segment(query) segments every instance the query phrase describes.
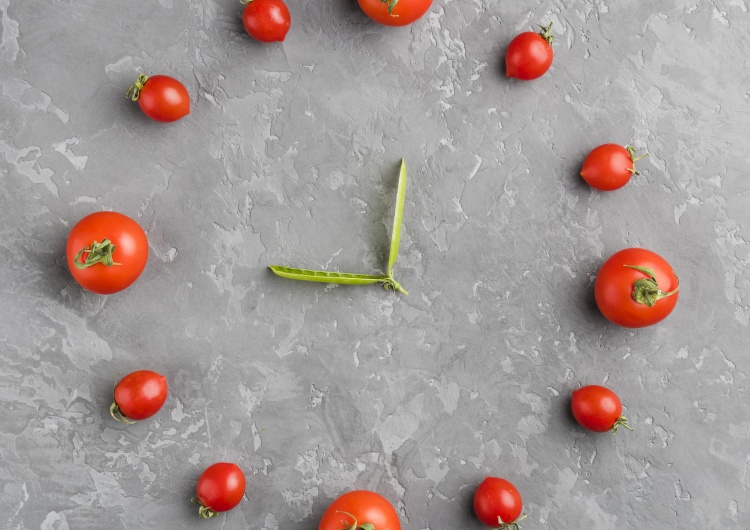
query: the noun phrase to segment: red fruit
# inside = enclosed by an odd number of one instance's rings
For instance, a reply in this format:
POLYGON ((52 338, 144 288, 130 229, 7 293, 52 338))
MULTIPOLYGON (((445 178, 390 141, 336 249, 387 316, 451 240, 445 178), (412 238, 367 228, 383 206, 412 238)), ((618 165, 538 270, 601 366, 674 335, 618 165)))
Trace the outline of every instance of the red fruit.
POLYGON ((541 26, 543 33, 525 32, 518 35, 511 41, 505 56, 506 73, 508 77, 524 80, 533 80, 543 75, 551 66, 553 59, 553 52, 551 44, 553 40, 553 36, 550 31, 552 23, 548 27, 541 26))
POLYGON ((111 416, 118 421, 130 424, 150 417, 157 413, 166 401, 167 395, 167 385, 165 377, 155 372, 146 370, 140 370, 127 375, 117 383, 114 393, 114 401, 110 409, 111 416))
POLYGON ((138 79, 128 92, 127 96, 138 103, 142 111, 151 119, 162 122, 174 122, 190 113, 190 99, 186 88, 177 80, 171 77, 163 75, 157 75, 150 77, 139 75, 138 79))
POLYGON ((238 466, 232 463, 220 462, 210 466, 203 472, 198 481, 196 492, 197 499, 200 503, 199 514, 201 518, 209 518, 214 516, 219 512, 224 512, 230 510, 239 504, 245 492, 246 483, 244 474, 238 466))
POLYGON ((259 41, 267 43, 284 41, 290 27, 291 21, 291 15, 285 3, 281 0, 250 0, 243 12, 243 24, 248 34, 259 41))
POLYGON ((622 414, 622 403, 616 394, 606 387, 595 385, 589 385, 576 390, 572 394, 571 409, 576 420, 582 427, 595 432, 604 432, 609 431, 616 432, 619 426, 632 430, 627 424, 627 419, 622 414))

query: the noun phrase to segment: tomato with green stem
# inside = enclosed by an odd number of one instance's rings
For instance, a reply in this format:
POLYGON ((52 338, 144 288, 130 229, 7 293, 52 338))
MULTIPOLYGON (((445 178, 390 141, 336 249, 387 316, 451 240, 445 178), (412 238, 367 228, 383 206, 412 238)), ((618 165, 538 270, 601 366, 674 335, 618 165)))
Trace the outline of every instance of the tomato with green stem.
POLYGON ((585 429, 596 432, 606 432, 611 430, 614 435, 620 426, 632 431, 633 429, 628 425, 626 417, 622 415, 622 405, 618 396, 611 390, 605 387, 597 385, 588 385, 573 391, 571 403, 572 413, 577 422, 585 429))
POLYGON ((141 74, 127 92, 127 97, 138 104, 144 114, 155 121, 164 122, 174 122, 189 114, 190 110, 190 100, 188 92, 184 85, 174 78, 163 75, 148 76, 141 74))
POLYGON ((671 266, 658 254, 642 248, 629 248, 617 252, 606 261, 600 269, 595 282, 594 291, 596 303, 605 318, 618 325, 629 328, 637 328, 652 325, 666 318, 673 311, 678 299, 680 283, 671 266))
POLYGON ((539 33, 531 32, 524 32, 516 36, 511 42, 505 54, 506 73, 507 77, 523 80, 532 80, 540 77, 547 72, 553 61, 553 54, 552 44, 554 37, 551 32, 552 22, 547 26, 538 26, 543 30, 539 33))
POLYGON ((387 26, 403 26, 411 24, 420 18, 428 11, 432 4, 432 0, 358 0, 359 5, 366 15, 374 21, 387 26))
POLYGON ((520 494, 513 484, 506 479, 495 477, 486 477, 477 489, 474 495, 474 507, 475 513, 481 522, 487 526, 500 530, 519 530, 518 522, 527 516, 521 516, 522 508, 522 499, 520 494))
POLYGON ((630 179, 632 175, 640 174, 635 168, 635 162, 648 156, 648 153, 635 157, 636 148, 629 146, 623 147, 616 144, 603 144, 592 150, 586 158, 580 173, 584 180, 593 188, 604 191, 611 191, 623 187, 630 179))
POLYGON ((291 16, 288 8, 282 0, 240 0, 244 3, 247 4, 242 15, 243 24, 248 34, 255 39, 261 42, 267 43, 284 41, 291 24, 291 16))
POLYGON ((96 212, 83 218, 73 227, 68 238, 66 248, 66 257, 69 269, 75 280, 85 289, 98 294, 111 294, 129 287, 140 275, 144 269, 148 259, 148 242, 145 232, 133 219, 116 212, 96 212))
POLYGON ((166 378, 158 373, 147 370, 140 370, 131 373, 122 378, 115 387, 113 403, 110 408, 110 414, 116 420, 128 424, 132 424, 138 421, 149 418, 157 413, 165 403, 168 394, 166 378))
POLYGON ((328 507, 319 524, 318 530, 400 530, 401 526, 397 513, 390 503, 382 496, 374 492, 363 490, 356 490, 342 494, 328 507))
POLYGON ((245 493, 246 483, 245 476, 241 469, 234 463, 221 462, 209 466, 200 476, 196 489, 196 500, 200 504, 199 513, 200 518, 210 518, 215 516, 219 513, 231 510, 240 503, 245 493))

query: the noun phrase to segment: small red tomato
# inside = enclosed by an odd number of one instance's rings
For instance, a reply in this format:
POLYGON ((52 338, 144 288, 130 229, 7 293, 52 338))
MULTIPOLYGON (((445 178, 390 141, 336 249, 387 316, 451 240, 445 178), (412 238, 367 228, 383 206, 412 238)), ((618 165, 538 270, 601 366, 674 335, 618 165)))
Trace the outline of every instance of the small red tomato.
POLYGON ((647 156, 647 153, 635 158, 635 148, 631 146, 623 147, 616 144, 603 144, 592 150, 586 158, 580 173, 584 180, 592 187, 604 191, 616 190, 624 186, 630 179, 633 174, 639 174, 634 167, 635 162, 647 156))
POLYGON ((512 40, 505 55, 506 71, 506 76, 523 80, 531 80, 541 77, 550 67, 553 60, 553 50, 551 44, 554 38, 551 32, 552 22, 547 27, 541 26, 542 33, 525 32, 518 35, 512 40))
POLYGON ((132 284, 144 270, 148 257, 148 242, 145 232, 134 220, 122 214, 114 212, 96 212, 83 218, 73 227, 67 241, 66 256, 69 269, 73 277, 83 288, 98 294, 110 294, 123 290, 132 284))
POLYGON ((513 484, 502 478, 486 477, 475 492, 474 499, 474 507, 476 515, 482 523, 492 528, 518 530, 518 521, 525 517, 520 517, 522 509, 522 500, 520 494, 513 484))
POLYGON ((167 397, 167 385, 165 377, 155 372, 146 370, 140 370, 127 375, 117 383, 114 393, 114 401, 110 408, 110 412, 113 418, 128 424, 151 417, 158 412, 165 402, 167 397))
POLYGON ((219 512, 224 512, 230 510, 239 504, 245 492, 246 483, 244 474, 238 466, 232 463, 221 462, 212 465, 205 470, 199 478, 196 490, 196 496, 201 505, 199 509, 200 518, 209 518, 214 516, 219 512))
POLYGON ((318 530, 346 530, 350 529, 389 530, 400 530, 401 526, 397 513, 389 502, 379 494, 363 490, 356 490, 342 494, 328 507, 319 524, 318 530))
POLYGON ((586 429, 597 432, 605 432, 611 430, 614 434, 620 426, 633 430, 627 423, 627 419, 622 414, 622 403, 616 394, 608 388, 596 385, 589 385, 573 391, 571 404, 572 412, 577 422, 586 429))
POLYGON ((609 258, 600 269, 595 282, 594 292, 597 305, 604 316, 610 321, 623 327, 636 328, 648 326, 659 322, 669 315, 677 303, 679 287, 679 280, 669 264, 657 254, 648 250, 639 248, 630 248, 619 251, 609 258))
POLYGON ((387 26, 403 26, 411 24, 420 18, 428 11, 432 4, 432 0, 358 0, 359 5, 366 15, 374 21, 387 26))
POLYGON ((150 77, 141 74, 135 83, 130 88, 127 95, 133 101, 137 101, 141 109, 149 118, 161 122, 174 122, 190 113, 190 99, 186 88, 177 80, 171 77, 163 75, 158 75, 150 77))
POLYGON ((281 0, 250 0, 244 10, 243 15, 243 24, 248 34, 260 42, 279 42, 284 40, 289 30, 291 22, 291 15, 285 3, 281 0))

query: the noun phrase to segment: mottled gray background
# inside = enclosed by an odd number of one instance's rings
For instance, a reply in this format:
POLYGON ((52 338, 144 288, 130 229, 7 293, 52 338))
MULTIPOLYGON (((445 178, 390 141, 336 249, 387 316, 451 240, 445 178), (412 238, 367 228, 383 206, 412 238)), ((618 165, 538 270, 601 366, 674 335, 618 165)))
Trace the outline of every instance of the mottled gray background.
POLYGON ((428 15, 407 29, 389 29, 370 22, 352 0, 289 0, 293 25, 285 44, 262 45, 245 36, 236 0, 167 0, 135 2, 0 0, 0 340, 0 529, 313 529, 330 501, 349 487, 376 489, 394 503, 407 530, 480 529, 471 507, 472 493, 485 474, 508 477, 524 495, 525 529, 750 528, 750 430, 749 373, 750 153, 750 18, 747 0, 657 2, 437 0, 428 15), (148 233, 152 254, 140 280, 126 291, 106 298, 82 291, 65 268, 64 245, 71 226, 87 214, 106 208, 135 217, 148 233), (677 310, 658 326, 634 331, 611 326, 596 310, 591 289, 598 268, 608 256, 626 246, 643 246, 664 255, 683 281, 677 310), (385 265, 399 159, 404 155, 410 170, 401 255, 394 274, 412 294, 406 298, 374 287, 338 287, 283 281, 264 268, 274 263, 372 274, 385 265), (130 427, 116 423, 107 415, 114 383, 121 375, 145 367, 167 375, 171 394, 159 416, 130 427), (649 149, 641 174, 616 193, 595 193, 576 175, 588 150, 610 141, 649 149), (237 462, 248 475, 247 501, 215 521, 200 521, 190 499, 201 470, 220 459, 237 462), (192 114, 171 126, 151 122, 123 95, 140 72, 169 74, 183 81, 191 94, 192 114), (607 384, 621 396, 635 431, 595 436, 578 428, 569 414, 569 393, 581 384, 607 384), (548 75, 529 83, 506 80, 500 61, 514 34, 553 20, 556 59, 548 75))

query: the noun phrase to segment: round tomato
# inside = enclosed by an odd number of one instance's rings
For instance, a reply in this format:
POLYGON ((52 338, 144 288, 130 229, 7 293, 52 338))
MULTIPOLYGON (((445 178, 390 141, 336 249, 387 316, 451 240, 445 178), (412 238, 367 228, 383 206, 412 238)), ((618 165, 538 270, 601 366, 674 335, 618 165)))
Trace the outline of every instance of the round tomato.
POLYGON ((401 526, 396 511, 386 499, 377 493, 363 490, 355 490, 341 495, 328 507, 319 524, 318 530, 345 530, 365 528, 370 525, 369 530, 400 530, 401 526))
POLYGON ((66 256, 69 269, 74 278, 83 288, 98 294, 111 294, 125 289, 137 279, 145 267, 148 257, 148 241, 142 228, 130 218, 122 214, 114 212, 98 212, 86 216, 73 227, 67 241, 66 256))
POLYGON ((209 518, 214 516, 219 512, 224 512, 230 510, 239 504, 245 492, 246 483, 244 474, 238 466, 232 463, 221 462, 214 464, 207 468, 199 478, 196 491, 197 499, 200 503, 199 514, 201 518, 209 518))
POLYGON ((474 494, 474 509, 477 516, 482 523, 490 527, 498 529, 518 529, 518 523, 521 519, 522 503, 521 495, 512 483, 502 478, 486 477, 474 494))
POLYGON ((580 174, 591 187, 604 191, 616 190, 624 186, 630 179, 633 174, 639 174, 634 167, 635 162, 649 155, 647 153, 635 158, 635 148, 631 146, 623 147, 616 144, 603 144, 591 151, 585 160, 580 174))
POLYGON ((114 393, 114 401, 110 408, 110 413, 115 420, 130 424, 150 417, 157 413, 166 401, 167 395, 167 385, 165 377, 152 371, 140 370, 127 375, 117 383, 114 393))
POLYGON ((428 10, 432 4, 432 0, 358 0, 359 5, 368 17, 381 24, 389 26, 403 26, 411 24, 423 16, 428 10))
POLYGON ((622 403, 616 394, 608 388, 596 385, 589 385, 576 390, 572 394, 572 412, 577 422, 586 429, 597 432, 605 432, 611 430, 615 433, 620 425, 633 431, 627 424, 627 419, 622 414, 622 403))
POLYGON ((651 251, 639 248, 629 248, 620 251, 609 258, 600 269, 595 282, 595 300, 601 312, 608 320, 623 327, 634 328, 649 326, 662 320, 670 314, 677 303, 679 287, 679 280, 668 263, 658 255, 651 251))
POLYGON ((169 76, 159 75, 148 77, 140 74, 134 85, 130 87, 127 96, 138 103, 140 108, 149 118, 161 122, 174 122, 190 113, 190 103, 188 91, 179 81, 169 76))
POLYGON ((506 71, 506 76, 523 80, 531 80, 541 77, 550 67, 553 60, 553 50, 551 44, 554 38, 551 32, 552 22, 547 27, 541 26, 542 33, 525 32, 518 35, 512 40, 505 55, 506 71))
POLYGON ((285 3, 281 0, 250 0, 244 10, 243 15, 243 24, 248 34, 257 40, 263 42, 277 42, 284 41, 290 27, 291 21, 291 15, 285 3))

